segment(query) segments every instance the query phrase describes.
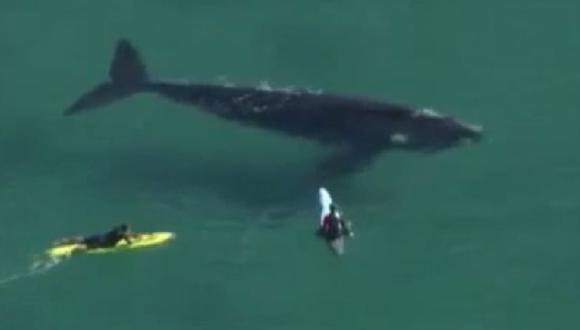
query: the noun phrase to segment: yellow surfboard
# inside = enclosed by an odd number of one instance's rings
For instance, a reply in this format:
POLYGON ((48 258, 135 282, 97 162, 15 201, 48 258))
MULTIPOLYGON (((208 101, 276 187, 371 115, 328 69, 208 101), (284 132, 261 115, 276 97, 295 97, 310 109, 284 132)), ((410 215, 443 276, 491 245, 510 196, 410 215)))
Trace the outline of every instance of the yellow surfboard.
POLYGON ((47 255, 53 258, 59 258, 68 257, 74 254, 79 253, 98 254, 115 252, 124 250, 135 249, 159 245, 166 243, 175 237, 175 234, 171 232, 154 232, 150 233, 135 233, 131 234, 131 243, 129 244, 124 240, 119 241, 116 246, 108 248, 100 248, 88 249, 85 244, 75 243, 58 244, 50 248, 46 251, 47 255))

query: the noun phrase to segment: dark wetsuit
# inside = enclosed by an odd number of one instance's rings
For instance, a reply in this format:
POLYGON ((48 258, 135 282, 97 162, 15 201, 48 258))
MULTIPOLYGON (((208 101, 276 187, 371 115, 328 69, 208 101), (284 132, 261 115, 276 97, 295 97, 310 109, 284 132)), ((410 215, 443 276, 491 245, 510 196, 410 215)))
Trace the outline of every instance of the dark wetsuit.
POLYGON ((318 229, 318 234, 326 239, 331 241, 339 238, 343 235, 348 234, 348 229, 345 223, 342 219, 337 218, 333 213, 329 213, 331 214, 326 215, 322 222, 322 226, 318 229))
POLYGON ((89 249, 96 248, 110 248, 116 246, 118 242, 124 239, 129 243, 131 242, 128 237, 126 232, 117 227, 106 233, 94 235, 83 238, 83 242, 89 249))

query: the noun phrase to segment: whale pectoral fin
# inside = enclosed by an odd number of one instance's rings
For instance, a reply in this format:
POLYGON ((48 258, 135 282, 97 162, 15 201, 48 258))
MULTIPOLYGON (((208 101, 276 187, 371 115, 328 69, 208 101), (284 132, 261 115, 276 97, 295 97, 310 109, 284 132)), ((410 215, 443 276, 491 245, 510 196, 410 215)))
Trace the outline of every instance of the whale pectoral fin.
POLYGON ((332 154, 318 163, 316 171, 318 175, 325 177, 333 177, 352 174, 359 172, 367 168, 382 150, 378 148, 363 148, 351 147, 346 149, 342 149, 332 154))

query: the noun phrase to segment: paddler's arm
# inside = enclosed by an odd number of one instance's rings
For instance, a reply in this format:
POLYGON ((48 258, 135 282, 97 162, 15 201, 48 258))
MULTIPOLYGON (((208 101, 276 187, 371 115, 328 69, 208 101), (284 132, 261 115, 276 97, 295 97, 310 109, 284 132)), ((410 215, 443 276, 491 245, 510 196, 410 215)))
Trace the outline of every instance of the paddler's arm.
POLYGON ((130 238, 130 234, 125 234, 123 237, 123 238, 127 243, 128 244, 130 245, 132 242, 132 240, 130 238))
POLYGON ((350 225, 345 220, 341 218, 339 221, 341 222, 341 225, 343 229, 343 234, 348 236, 350 237, 354 237, 354 232, 350 229, 350 225))

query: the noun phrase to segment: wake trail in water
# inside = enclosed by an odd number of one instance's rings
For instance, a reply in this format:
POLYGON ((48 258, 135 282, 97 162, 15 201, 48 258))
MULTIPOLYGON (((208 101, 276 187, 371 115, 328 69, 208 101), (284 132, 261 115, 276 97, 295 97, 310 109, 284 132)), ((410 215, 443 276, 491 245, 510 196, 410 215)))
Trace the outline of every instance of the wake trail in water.
POLYGON ((3 278, 0 278, 0 287, 1 287, 16 281, 27 278, 43 274, 54 268, 63 262, 66 259, 60 258, 43 257, 36 260, 29 266, 27 271, 19 272, 3 278))

